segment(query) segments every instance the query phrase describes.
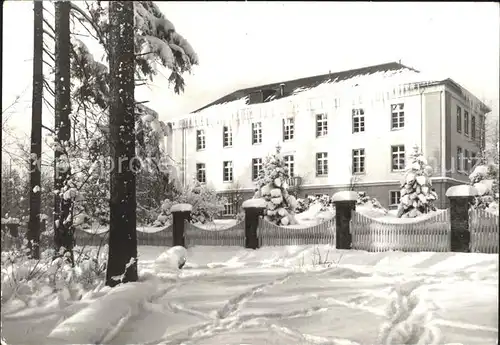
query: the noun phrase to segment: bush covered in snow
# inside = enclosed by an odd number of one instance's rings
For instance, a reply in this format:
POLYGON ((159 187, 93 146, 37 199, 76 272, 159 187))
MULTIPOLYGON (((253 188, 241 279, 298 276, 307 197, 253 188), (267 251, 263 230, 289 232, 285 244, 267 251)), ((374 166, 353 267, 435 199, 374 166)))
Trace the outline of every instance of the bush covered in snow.
POLYGON ((20 300, 27 305, 33 303, 32 298, 37 296, 43 288, 49 288, 49 293, 57 292, 73 300, 79 300, 83 293, 95 288, 104 282, 107 258, 108 254, 107 245, 99 248, 74 247, 75 265, 71 265, 69 258, 62 256, 54 260, 54 253, 53 249, 43 251, 39 260, 29 259, 26 240, 21 248, 3 252, 1 258, 2 267, 1 271, 2 289, 2 305, 14 299, 20 300))
POLYGON ((265 219, 279 225, 288 225, 297 224, 294 215, 297 204, 296 198, 289 194, 287 181, 290 176, 283 157, 278 146, 275 154, 267 156, 257 179, 257 189, 254 198, 262 198, 266 200, 265 219))
POLYGON ((172 223, 172 215, 170 211, 171 207, 175 204, 179 204, 184 203, 192 205, 191 220, 192 223, 200 223, 204 224, 212 221, 220 212, 224 210, 225 199, 219 196, 215 190, 196 181, 186 187, 182 187, 178 190, 174 191, 174 196, 173 200, 167 199, 163 201, 161 208, 161 212, 157 219, 153 225, 157 227, 172 223))
POLYGON ((499 169, 498 164, 492 162, 484 164, 477 165, 469 176, 470 182, 477 190, 479 194, 474 200, 473 208, 484 209, 491 213, 498 214, 499 212, 499 189, 498 185, 499 177, 499 169))
POLYGON ((358 192, 358 198, 356 202, 357 207, 358 206, 365 206, 369 207, 373 209, 380 210, 382 213, 387 214, 388 210, 383 207, 377 199, 369 196, 364 192, 358 192))
POLYGON ((331 210, 334 206, 332 199, 328 194, 324 194, 322 195, 306 195, 306 197, 302 199, 302 198, 297 199, 297 206, 295 210, 296 214, 304 212, 308 210, 313 205, 321 204, 321 211, 331 210))
POLYGON ((419 216, 437 210, 433 203, 438 198, 437 194, 432 187, 431 177, 433 172, 431 166, 427 164, 427 161, 419 150, 418 146, 414 145, 414 150, 410 156, 409 163, 405 170, 405 181, 402 183, 400 204, 398 210, 398 217, 409 218, 414 218, 419 216))

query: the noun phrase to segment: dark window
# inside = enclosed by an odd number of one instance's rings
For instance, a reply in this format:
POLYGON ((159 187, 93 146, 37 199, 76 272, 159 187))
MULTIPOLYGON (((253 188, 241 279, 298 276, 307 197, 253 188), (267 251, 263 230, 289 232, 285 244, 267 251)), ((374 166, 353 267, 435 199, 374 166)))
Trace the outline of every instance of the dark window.
POLYGON ((284 158, 285 164, 288 170, 289 177, 293 177, 294 175, 294 156, 292 155, 285 155, 284 158))
POLYGON ((205 131, 202 129, 196 131, 196 146, 197 150, 201 150, 205 149, 206 145, 205 131))
POLYGON ((262 123, 260 122, 255 122, 257 123, 252 123, 252 144, 257 144, 262 143, 262 123))
POLYGON ((252 180, 257 180, 259 176, 259 174, 262 169, 263 165, 262 158, 253 158, 252 161, 252 180))
POLYGON ((352 112, 352 122, 353 130, 352 128, 353 133, 364 132, 365 130, 365 123, 364 110, 362 109, 353 109, 352 112))
POLYGON ((224 161, 223 164, 223 182, 232 182, 233 180, 233 165, 232 161, 224 161))
POLYGON ((395 104, 391 105, 391 129, 399 129, 404 128, 405 119, 404 110, 404 104, 402 103, 398 103, 400 104, 395 104))
POLYGON ((231 147, 233 143, 232 130, 233 129, 229 126, 223 126, 223 147, 231 147))
POLYGON ((196 166, 196 172, 197 180, 201 183, 206 183, 206 168, 205 163, 197 163, 196 166))
POLYGON ((392 171, 400 171, 405 169, 405 146, 403 145, 398 145, 394 146, 391 146, 391 152, 392 162, 391 166, 392 171))
POLYGON ((396 205, 400 203, 401 193, 400 191, 390 191, 390 205, 396 205))
POLYGON ((317 114, 316 117, 316 137, 320 137, 325 136, 328 134, 328 121, 327 114, 317 114))
POLYGON ((294 118, 285 118, 287 119, 283 119, 283 139, 284 141, 291 140, 294 138, 294 118))
POLYGON ((316 172, 317 176, 324 176, 328 175, 328 153, 326 152, 316 153, 316 172))
POLYGON ((365 149, 354 149, 352 152, 352 159, 353 173, 364 173, 365 171, 365 149))

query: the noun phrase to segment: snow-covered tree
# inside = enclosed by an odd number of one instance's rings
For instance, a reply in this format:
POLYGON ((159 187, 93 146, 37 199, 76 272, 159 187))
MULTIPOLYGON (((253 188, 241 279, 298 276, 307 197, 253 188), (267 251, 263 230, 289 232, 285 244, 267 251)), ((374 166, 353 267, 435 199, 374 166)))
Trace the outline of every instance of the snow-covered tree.
POLYGON ((413 218, 432 211, 436 210, 434 203, 438 198, 437 194, 432 187, 431 177, 433 171, 431 166, 427 164, 427 161, 417 145, 415 145, 412 152, 409 157, 409 163, 405 170, 405 179, 401 187, 401 198, 398 210, 398 217, 413 218))
POLYGON ((485 139, 486 146, 482 147, 474 166, 473 171, 469 176, 470 182, 478 191, 479 195, 475 198, 473 207, 483 209, 498 215, 499 209, 499 138, 498 121, 497 120, 495 126, 492 126, 489 134, 485 139))
POLYGON ((474 201, 473 207, 490 211, 490 212, 498 214, 499 204, 499 165, 493 161, 488 162, 490 163, 475 165, 473 172, 469 175, 470 182, 477 190, 479 194, 474 201))
POLYGON ((282 155, 280 152, 281 148, 278 144, 276 148, 276 153, 266 157, 263 167, 256 182, 257 188, 254 198, 263 198, 267 201, 265 213, 265 219, 279 225, 289 225, 297 223, 294 216, 295 210, 297 206, 296 198, 288 193, 288 186, 287 181, 289 178, 289 173, 282 155))

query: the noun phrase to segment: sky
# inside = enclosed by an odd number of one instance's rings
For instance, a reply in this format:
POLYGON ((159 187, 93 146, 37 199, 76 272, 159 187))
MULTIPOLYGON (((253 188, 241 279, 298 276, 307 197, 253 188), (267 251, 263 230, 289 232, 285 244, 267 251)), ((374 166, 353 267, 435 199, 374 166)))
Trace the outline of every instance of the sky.
MULTIPOLYGON (((168 70, 159 75, 149 87, 137 90, 136 95, 139 100, 150 100, 149 106, 156 110, 164 121, 190 112, 237 89, 258 85, 396 61, 421 71, 451 78, 493 107, 494 116, 498 116, 499 100, 500 13, 498 4, 493 2, 424 2, 420 3, 314 2, 157 2, 160 8, 168 19, 174 23, 177 31, 189 41, 199 56, 200 62, 186 78, 186 91, 180 95, 175 95, 166 78, 168 70)), ((3 27, 2 56, 3 72, 2 109, 11 103, 17 96, 22 95, 18 104, 10 110, 10 125, 19 132, 30 133, 33 32, 33 3, 29 1, 5 1, 3 9, 3 27)), ((43 120, 52 116, 49 111, 45 111, 43 120)))

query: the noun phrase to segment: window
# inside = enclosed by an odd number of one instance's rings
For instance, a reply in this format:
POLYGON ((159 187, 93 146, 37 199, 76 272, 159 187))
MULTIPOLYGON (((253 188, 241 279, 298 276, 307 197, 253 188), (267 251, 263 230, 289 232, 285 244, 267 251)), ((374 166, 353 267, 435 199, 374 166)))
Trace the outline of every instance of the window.
POLYGON ((400 203, 401 196, 401 192, 397 190, 393 190, 395 191, 390 191, 390 205, 396 205, 400 203))
POLYGON ((232 182, 233 180, 233 165, 232 161, 224 161, 223 164, 223 182, 232 182))
POLYGON ((357 133, 366 131, 365 130, 365 125, 364 110, 362 109, 353 109, 352 111, 352 115, 353 133, 357 133))
POLYGON ((476 163, 476 159, 477 159, 476 153, 471 152, 471 156, 470 160, 471 164, 471 169, 475 167, 476 163))
POLYGON ((293 177, 294 175, 294 156, 292 155, 286 155, 285 157, 284 155, 285 166, 287 167, 288 171, 289 177, 293 177))
POLYGON ((392 162, 391 167, 392 171, 401 171, 405 169, 405 146, 403 145, 399 145, 395 146, 391 146, 391 152, 392 162))
POLYGON ((467 137, 469 134, 469 115, 468 111, 464 111, 464 133, 467 137))
POLYGON ((469 152, 466 148, 464 151, 464 171, 469 171, 469 152))
POLYGON ((222 211, 222 215, 225 216, 232 216, 236 214, 236 207, 237 207, 234 195, 224 195, 226 201, 224 205, 224 210, 222 211))
POLYGON ((316 117, 316 137, 320 137, 325 136, 328 134, 328 119, 327 114, 317 114, 316 117))
POLYGON ((391 129, 399 129, 404 128, 404 119, 405 121, 404 112, 404 106, 403 102, 398 104, 392 104, 391 107, 391 129))
POLYGON ((324 176, 328 175, 328 153, 326 152, 322 152, 320 153, 316 153, 316 175, 319 176, 324 176))
POLYGON ((352 152, 352 167, 353 173, 357 174, 364 173, 365 171, 365 149, 354 149, 352 152))
POLYGON ((462 114, 460 106, 457 106, 456 120, 457 124, 457 132, 460 133, 461 133, 462 129, 462 118, 461 114, 462 114))
POLYGON ((252 180, 257 180, 258 176, 259 178, 259 173, 262 169, 263 165, 262 158, 253 158, 252 161, 252 180))
POLYGON ((471 136, 472 140, 475 140, 476 138, 476 120, 475 116, 472 116, 471 119, 471 136))
POLYGON ((196 131, 196 148, 197 150, 201 150, 205 149, 206 146, 205 131, 202 129, 196 131))
POLYGON ((480 116, 479 121, 479 136, 480 144, 483 148, 484 147, 486 146, 485 133, 485 124, 484 117, 482 116, 480 116))
POLYGON ((294 118, 285 118, 287 119, 283 119, 283 139, 284 141, 291 140, 294 138, 294 118))
POLYGON ((233 143, 232 130, 233 129, 229 126, 223 126, 223 147, 231 147, 233 143))
POLYGON ((260 122, 255 122, 257 123, 252 123, 252 144, 257 144, 262 143, 262 123, 260 122))
POLYGON ((456 169, 457 171, 461 171, 462 169, 462 164, 461 160, 462 156, 462 149, 461 147, 457 147, 456 156, 456 169))
POLYGON ((197 163, 196 166, 196 175, 197 181, 199 181, 201 183, 206 183, 206 167, 205 163, 197 163))

